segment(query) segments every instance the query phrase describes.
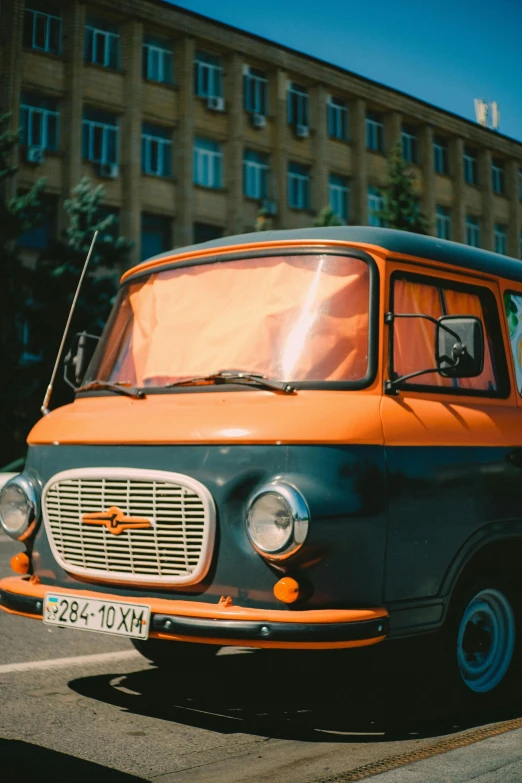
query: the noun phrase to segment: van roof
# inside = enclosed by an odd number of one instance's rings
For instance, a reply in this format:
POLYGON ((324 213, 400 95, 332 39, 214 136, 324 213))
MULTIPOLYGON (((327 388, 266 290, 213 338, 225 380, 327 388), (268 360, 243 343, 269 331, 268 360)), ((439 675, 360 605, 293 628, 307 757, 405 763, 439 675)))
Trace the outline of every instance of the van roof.
POLYGON ((522 261, 506 256, 458 243, 409 232, 392 229, 363 226, 340 226, 338 227, 323 227, 257 232, 219 238, 206 242, 175 249, 148 259, 125 274, 125 279, 144 273, 152 262, 154 267, 162 265, 162 261, 175 264, 177 256, 215 249, 231 248, 263 242, 302 241, 310 240, 341 241, 377 246, 392 252, 434 260, 474 271, 492 274, 518 282, 522 282, 522 261))

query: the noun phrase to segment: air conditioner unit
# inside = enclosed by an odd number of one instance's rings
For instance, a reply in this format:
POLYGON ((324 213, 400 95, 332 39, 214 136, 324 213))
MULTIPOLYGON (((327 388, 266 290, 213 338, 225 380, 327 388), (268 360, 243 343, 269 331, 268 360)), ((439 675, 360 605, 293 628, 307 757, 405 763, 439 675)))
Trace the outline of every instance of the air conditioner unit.
POLYGON ((223 112, 225 109, 225 102, 224 98, 215 96, 209 96, 207 100, 207 108, 213 111, 223 112))
POLYGON ((44 157, 44 148, 40 146, 30 146, 27 150, 27 162, 38 165, 43 163, 44 157))
POLYGON ((253 127, 260 129, 265 127, 266 125, 266 116, 262 114, 257 113, 253 113, 252 116, 252 123, 253 127))
POLYGON ((114 179, 118 177, 119 171, 118 164, 112 163, 100 163, 100 176, 104 178, 114 179))
POLYGON ((266 215, 271 216, 275 216, 277 213, 277 205, 275 201, 263 200, 262 205, 262 209, 266 215))
POLYGON ((308 138, 309 136, 309 131, 310 131, 309 127, 305 125, 297 124, 295 128, 295 135, 299 138, 308 138))

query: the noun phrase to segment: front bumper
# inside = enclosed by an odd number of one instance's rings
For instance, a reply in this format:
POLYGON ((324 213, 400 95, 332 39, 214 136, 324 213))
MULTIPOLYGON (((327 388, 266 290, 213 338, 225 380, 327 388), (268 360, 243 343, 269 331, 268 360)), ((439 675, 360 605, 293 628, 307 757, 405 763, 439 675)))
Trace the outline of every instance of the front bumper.
POLYGON ((124 595, 93 593, 87 590, 78 590, 44 585, 33 577, 8 577, 0 580, 0 609, 13 614, 42 620, 43 602, 46 592, 62 593, 79 599, 93 597, 106 600, 132 602, 149 605, 151 612, 150 637, 233 646, 315 649, 330 649, 369 646, 385 639, 389 626, 388 613, 384 608, 343 610, 288 610, 254 609, 231 604, 229 598, 213 604, 173 599, 141 598, 124 595))

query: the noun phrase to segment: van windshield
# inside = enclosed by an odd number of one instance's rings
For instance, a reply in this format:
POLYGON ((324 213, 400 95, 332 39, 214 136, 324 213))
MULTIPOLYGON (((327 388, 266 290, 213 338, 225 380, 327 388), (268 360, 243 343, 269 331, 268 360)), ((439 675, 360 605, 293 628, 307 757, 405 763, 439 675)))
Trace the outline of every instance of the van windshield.
POLYGON ((99 349, 83 383, 95 379, 111 382, 128 382, 137 387, 162 387, 184 379, 207 375, 231 368, 261 374, 269 379, 295 381, 362 381, 368 374, 370 272, 366 261, 349 256, 312 253, 305 255, 281 255, 196 264, 152 273, 148 278, 123 287, 99 349))

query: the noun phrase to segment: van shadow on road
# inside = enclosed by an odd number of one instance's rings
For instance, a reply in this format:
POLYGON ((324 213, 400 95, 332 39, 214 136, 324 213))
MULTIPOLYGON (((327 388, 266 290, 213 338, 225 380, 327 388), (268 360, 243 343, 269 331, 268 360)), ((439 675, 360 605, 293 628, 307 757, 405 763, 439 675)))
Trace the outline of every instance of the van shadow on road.
POLYGON ((480 711, 443 694, 435 671, 432 677, 417 671, 411 665, 411 648, 407 647, 408 657, 404 655, 404 643, 394 643, 380 649, 319 653, 255 650, 244 654, 220 655, 201 664, 192 661, 181 667, 175 663, 170 671, 151 666, 127 675, 101 675, 81 677, 70 682, 69 687, 83 696, 113 705, 132 713, 223 733, 241 733, 273 738, 323 742, 377 742, 438 737, 482 725, 518 717, 522 714, 522 704, 520 700, 480 711))
POLYGON ((0 779, 6 783, 17 781, 21 783, 32 780, 36 780, 40 783, 57 783, 57 781, 74 781, 78 783, 82 781, 103 781, 103 783, 146 783, 145 779, 139 777, 102 766, 98 764, 27 742, 19 740, 0 739, 0 779))

